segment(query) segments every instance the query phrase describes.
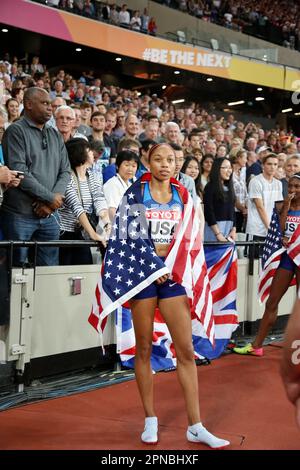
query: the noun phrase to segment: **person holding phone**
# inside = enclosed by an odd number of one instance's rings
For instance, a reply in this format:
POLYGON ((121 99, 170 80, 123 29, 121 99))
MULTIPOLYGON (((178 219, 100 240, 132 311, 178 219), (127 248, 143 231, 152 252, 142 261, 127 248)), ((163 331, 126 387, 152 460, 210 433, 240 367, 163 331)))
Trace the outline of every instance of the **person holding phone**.
MULTIPOLYGON (((10 302, 9 289, 9 273, 7 252, 7 248, 0 248, 0 306, 1 304, 0 313, 0 327, 9 323, 10 302)), ((14 171, 12 171, 7 167, 0 164, 0 208, 1 206, 3 197, 3 193, 7 188, 12 187, 17 187, 20 183, 23 176, 14 171)), ((0 221, 0 240, 4 239, 3 238, 3 234, 1 228, 1 219, 0 221)))

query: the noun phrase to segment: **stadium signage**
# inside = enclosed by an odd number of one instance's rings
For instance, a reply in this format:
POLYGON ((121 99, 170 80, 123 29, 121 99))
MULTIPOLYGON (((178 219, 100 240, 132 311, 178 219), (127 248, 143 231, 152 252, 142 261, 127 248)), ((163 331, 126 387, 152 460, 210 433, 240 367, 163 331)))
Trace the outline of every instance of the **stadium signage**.
POLYGON ((230 67, 231 60, 231 56, 219 54, 202 52, 196 52, 180 50, 173 50, 153 48, 146 48, 143 52, 142 59, 157 63, 169 65, 195 66, 210 67, 226 68, 230 67))

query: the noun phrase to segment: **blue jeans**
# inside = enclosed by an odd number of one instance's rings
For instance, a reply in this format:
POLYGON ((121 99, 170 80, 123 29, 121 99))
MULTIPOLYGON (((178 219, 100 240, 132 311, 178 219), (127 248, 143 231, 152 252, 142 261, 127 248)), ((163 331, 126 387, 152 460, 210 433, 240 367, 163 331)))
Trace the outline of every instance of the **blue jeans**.
MULTIPOLYGON (((55 214, 47 218, 32 218, 13 213, 2 211, 0 217, 0 223, 5 240, 22 241, 46 241, 59 240, 59 236, 60 230, 58 216, 55 214)), ((58 253, 58 248, 48 247, 40 247, 37 251, 37 265, 44 266, 53 266, 59 264, 58 253)), ((13 266, 22 266, 26 263, 28 255, 28 248, 14 248, 13 266)))

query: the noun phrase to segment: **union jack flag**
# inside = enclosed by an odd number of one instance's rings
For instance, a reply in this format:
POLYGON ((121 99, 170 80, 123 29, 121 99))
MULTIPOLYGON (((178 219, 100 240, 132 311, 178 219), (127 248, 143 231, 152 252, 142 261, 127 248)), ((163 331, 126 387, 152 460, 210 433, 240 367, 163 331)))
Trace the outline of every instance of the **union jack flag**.
POLYGON ((238 317, 236 305, 237 289, 237 255, 235 246, 232 244, 226 244, 222 245, 204 246, 205 257, 212 294, 213 306, 213 316, 215 328, 215 342, 214 347, 209 343, 205 337, 200 337, 194 345, 195 349, 201 354, 209 359, 213 359, 219 357, 226 347, 233 333, 238 326, 238 317))
POLYGON ((145 214, 145 208, 142 201, 142 185, 147 181, 151 181, 151 174, 147 173, 127 190, 121 202, 115 217, 113 228, 102 267, 99 281, 96 287, 95 298, 89 320, 92 325, 99 332, 104 329, 107 315, 120 307, 137 294, 164 274, 170 273, 171 279, 185 287, 193 310, 201 323, 206 336, 212 344, 214 340, 214 324, 212 314, 212 301, 204 254, 199 232, 199 219, 195 211, 192 200, 187 190, 176 180, 171 179, 171 184, 175 186, 181 195, 184 206, 183 216, 178 225, 172 240, 168 254, 164 262, 156 255, 149 231, 149 226, 145 214))
MULTIPOLYGON (((261 265, 262 269, 260 276, 258 292, 260 303, 264 302, 269 297, 272 281, 275 273, 279 266, 282 254, 287 251, 287 253, 294 262, 299 266, 300 262, 300 237, 299 239, 300 231, 300 225, 295 231, 290 241, 287 250, 282 243, 282 234, 278 212, 274 208, 263 251, 262 261, 261 265)), ((295 285, 295 275, 291 282, 290 286, 295 285)))

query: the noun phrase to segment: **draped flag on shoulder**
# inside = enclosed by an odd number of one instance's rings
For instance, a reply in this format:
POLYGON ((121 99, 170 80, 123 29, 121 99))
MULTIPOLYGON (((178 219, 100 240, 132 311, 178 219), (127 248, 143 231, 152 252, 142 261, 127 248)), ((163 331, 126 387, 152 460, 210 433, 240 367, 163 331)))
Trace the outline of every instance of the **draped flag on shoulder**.
POLYGON ((113 228, 102 267, 98 283, 96 287, 95 298, 89 320, 93 327, 99 332, 104 329, 107 315, 121 307, 129 300, 164 274, 170 273, 171 278, 185 287, 194 312, 201 323, 204 331, 210 341, 214 342, 214 324, 212 314, 212 302, 210 289, 199 231, 199 219, 195 211, 191 197, 188 192, 177 180, 171 179, 171 184, 175 186, 181 195, 184 206, 183 218, 179 223, 172 240, 168 255, 164 262, 156 255, 149 231, 149 226, 145 214, 145 207, 142 201, 142 184, 151 180, 151 173, 146 173, 127 190, 121 202, 115 217, 113 228))
MULTIPOLYGON (((274 275, 280 264, 282 254, 286 252, 295 263, 299 266, 300 262, 300 224, 291 238, 287 250, 282 243, 282 233, 280 225, 279 216, 276 208, 274 208, 270 225, 264 245, 263 250, 263 254, 261 262, 261 272, 259 282, 258 294, 260 303, 262 303, 269 297, 272 282, 274 275)), ((295 275, 291 282, 290 286, 295 285, 295 275)))

